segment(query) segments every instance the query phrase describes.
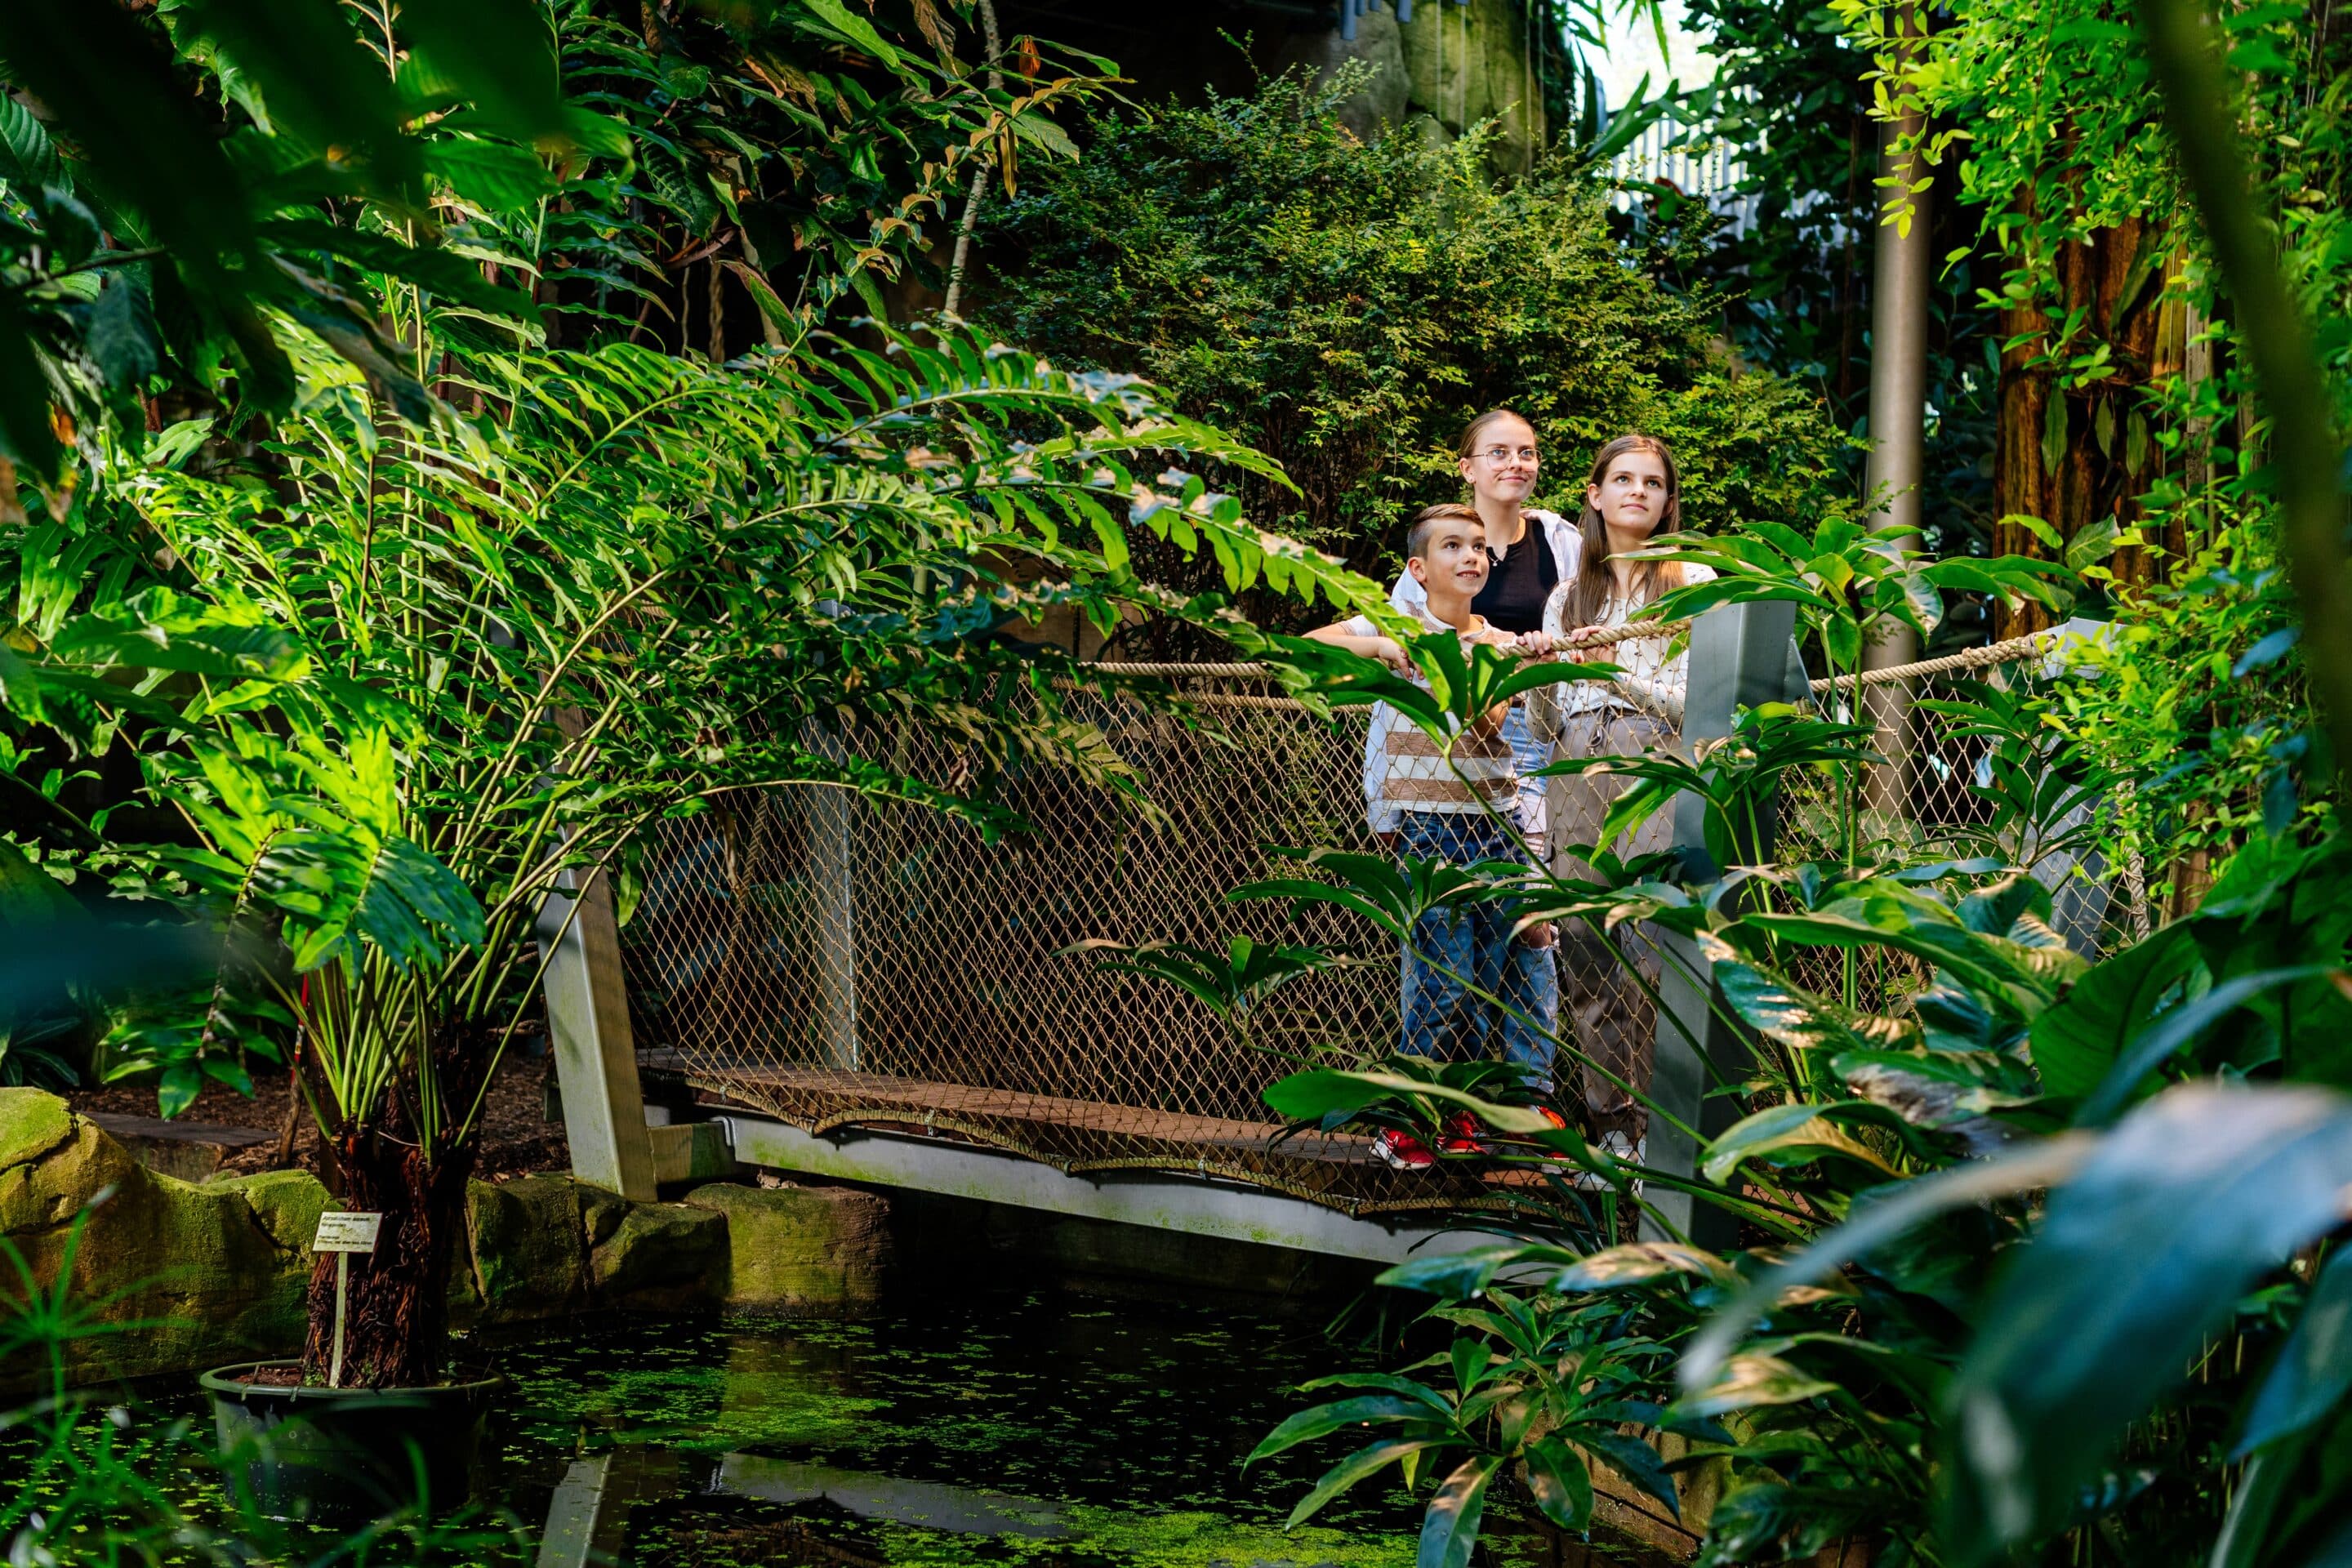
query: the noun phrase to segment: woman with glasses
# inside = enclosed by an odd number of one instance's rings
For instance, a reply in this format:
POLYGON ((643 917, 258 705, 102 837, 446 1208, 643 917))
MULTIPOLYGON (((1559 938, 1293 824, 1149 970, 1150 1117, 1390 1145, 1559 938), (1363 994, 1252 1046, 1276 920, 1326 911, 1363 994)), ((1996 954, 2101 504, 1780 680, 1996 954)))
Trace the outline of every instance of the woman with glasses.
MULTIPOLYGON (((1574 578, 1580 538, 1577 524, 1555 513, 1526 507, 1538 479, 1540 458, 1532 424, 1513 410, 1498 408, 1481 413, 1468 424, 1457 447, 1458 469, 1484 527, 1490 572, 1470 607, 1496 629, 1515 635, 1525 653, 1544 656, 1555 644, 1543 631, 1543 609, 1557 585, 1574 578)), ((1519 778, 1516 814, 1532 861, 1540 865, 1547 858, 1546 780, 1529 775, 1551 761, 1550 718, 1542 698, 1515 700, 1502 731, 1512 748, 1519 778)), ((1556 1031, 1559 992, 1552 930, 1547 924, 1522 934, 1509 956, 1522 971, 1517 994, 1537 998, 1537 1023, 1547 1038, 1556 1031)), ((1364 776, 1369 822, 1384 845, 1393 839, 1395 809, 1380 800, 1389 711, 1377 709, 1365 752, 1364 776)), ((1400 575, 1391 594, 1391 605, 1409 615, 1423 615, 1427 595, 1409 571, 1400 575)), ((1548 1060, 1522 1064, 1533 1068, 1532 1087, 1548 1094, 1551 1088, 1551 1063, 1548 1060)), ((1481 977, 1480 988, 1500 995, 1500 975, 1481 977)))

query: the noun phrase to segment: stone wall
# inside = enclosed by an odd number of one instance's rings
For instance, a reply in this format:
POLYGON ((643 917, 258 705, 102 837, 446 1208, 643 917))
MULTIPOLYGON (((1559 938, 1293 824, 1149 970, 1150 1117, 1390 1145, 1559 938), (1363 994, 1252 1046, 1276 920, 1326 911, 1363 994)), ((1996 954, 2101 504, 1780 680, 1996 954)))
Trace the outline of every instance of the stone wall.
MULTIPOLYGON (((58 1098, 32 1089, 0 1089, 0 1243, 22 1263, 22 1274, 0 1251, 0 1292, 22 1302, 26 1277, 45 1300, 62 1300, 82 1324, 67 1347, 67 1377, 74 1383, 191 1370, 242 1360, 296 1353, 303 1338, 310 1239, 329 1196, 314 1176, 292 1170, 195 1184, 151 1171, 58 1098)), ((885 1199, 848 1188, 750 1188, 713 1183, 675 1203, 635 1204, 564 1176, 542 1175, 469 1186, 467 1245, 452 1282, 452 1310, 461 1327, 522 1321, 599 1310, 683 1311, 735 1304, 825 1313, 872 1301, 889 1245, 885 1199)), ((22 1394, 46 1383, 47 1368, 19 1352, 0 1365, 0 1394, 22 1394)), ((0 1303, 0 1337, 15 1314, 0 1303)))
POLYGON ((1524 172, 1539 153, 1547 136, 1540 84, 1536 74, 1528 9, 1522 0, 1472 0, 1465 6, 1449 0, 1418 0, 1407 23, 1397 22, 1392 4, 1358 19, 1355 40, 1345 40, 1338 29, 1294 34, 1282 46, 1281 63, 1300 62, 1328 71, 1349 60, 1363 60, 1378 73, 1343 111, 1343 119, 1360 133, 1370 134, 1381 124, 1402 125, 1417 121, 1449 138, 1490 117, 1500 121, 1494 163, 1506 171, 1524 172))
MULTIPOLYGON (((1337 6, 1262 5, 1237 0, 1144 12, 1135 7, 1071 5, 1065 0, 996 0, 1004 36, 1028 34, 1110 58, 1133 84, 1122 90, 1145 105, 1168 98, 1196 103, 1206 91, 1247 97, 1259 78, 1300 63, 1325 71, 1352 58, 1369 63, 1377 74, 1346 115, 1352 128, 1368 134, 1381 124, 1417 123, 1432 133, 1451 137, 1490 115, 1501 118, 1501 138, 1493 162, 1503 172, 1522 172, 1543 145, 1545 130, 1529 0, 1410 0, 1411 21, 1397 23, 1394 0, 1381 0, 1375 13, 1359 18, 1353 41, 1336 26, 1337 6)), ((1066 115, 1063 122, 1083 137, 1083 125, 1066 115)), ((910 294, 910 308, 926 303, 910 294)))

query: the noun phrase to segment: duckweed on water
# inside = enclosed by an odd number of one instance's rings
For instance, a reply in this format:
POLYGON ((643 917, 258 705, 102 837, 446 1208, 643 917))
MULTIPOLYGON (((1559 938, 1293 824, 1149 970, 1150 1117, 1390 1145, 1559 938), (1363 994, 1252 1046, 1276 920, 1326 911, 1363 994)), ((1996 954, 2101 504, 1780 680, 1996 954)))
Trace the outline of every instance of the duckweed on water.
MULTIPOLYGON (((520 1527, 511 1547, 450 1543, 398 1556, 436 1568, 780 1568, 797 1563, 893 1568, 1380 1568, 1412 1561, 1420 1511, 1402 1492, 1368 1489, 1338 1501, 1308 1528, 1286 1533, 1282 1520, 1336 1452, 1292 1453, 1247 1470, 1242 1462, 1258 1439, 1297 1405, 1296 1385, 1328 1368, 1338 1352, 1315 1331, 1262 1312, 1181 1301, 1112 1301, 1078 1292, 971 1287, 896 1289, 877 1316, 853 1323, 754 1316, 625 1320, 554 1328, 494 1354, 509 1381, 488 1504, 520 1527)), ((1502 1505, 1492 1510, 1482 1562, 1553 1563, 1502 1505)), ((212 1484, 193 1469, 181 1481, 154 1478, 207 1523, 230 1530, 212 1484)), ((176 1417, 205 1423, 193 1396, 166 1400, 145 1417, 162 1431, 176 1417)), ((335 1544, 325 1539, 277 1554, 286 1562, 316 1559, 335 1544)))
POLYGON ((737 1315, 694 1324, 623 1322, 507 1352, 519 1399, 509 1458, 527 1468, 551 1452, 587 1457, 650 1444, 706 1458, 681 1472, 670 1500, 647 1500, 625 1528, 627 1560, 708 1568, 758 1563, 852 1562, 921 1567, 1244 1568, 1251 1563, 1365 1568, 1411 1560, 1418 1511, 1402 1496, 1349 1499, 1312 1527, 1286 1534, 1281 1521, 1328 1457, 1242 1469, 1248 1450, 1290 1408, 1295 1384, 1325 1369, 1332 1349, 1313 1331, 1250 1311, 1173 1302, 1108 1305, 1085 1294, 967 1289, 911 1294, 871 1320, 843 1324, 737 1315))

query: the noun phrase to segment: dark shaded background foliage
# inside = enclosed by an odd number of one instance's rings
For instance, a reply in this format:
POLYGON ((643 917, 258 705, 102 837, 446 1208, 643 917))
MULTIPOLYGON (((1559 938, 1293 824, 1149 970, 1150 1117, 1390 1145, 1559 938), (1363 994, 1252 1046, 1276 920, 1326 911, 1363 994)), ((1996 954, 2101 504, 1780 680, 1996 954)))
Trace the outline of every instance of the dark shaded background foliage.
MULTIPOLYGON (((1675 105, 1675 117, 1728 146, 1744 174, 1734 194, 1753 205, 1745 230, 1711 236, 1694 270, 1722 297, 1724 331, 1744 357, 1822 394, 1840 427, 1867 437, 1874 245, 1885 194, 1877 184, 1882 127, 1872 118, 1871 53, 1855 43, 1832 6, 1811 0, 1690 0, 1685 15, 1717 62, 1712 81, 1675 105)), ((1940 553, 1984 553, 1992 541, 1993 395, 1998 378, 1997 315, 1976 296, 1986 268, 1978 251, 1979 216, 1943 200, 1930 205, 1931 253, 1939 259, 1929 304, 1926 480, 1921 497, 1929 548, 1940 553)), ((1661 194, 1654 205, 1671 218, 1698 218, 1695 205, 1661 194)), ((1864 452, 1856 447, 1847 476, 1859 489, 1864 452)), ((1980 641, 1982 626, 1971 618, 1961 623, 1980 641)))
POLYGON ((1521 179, 1489 174, 1479 134, 1435 143, 1412 128, 1360 139, 1336 117, 1355 79, 1344 71, 1318 85, 1297 72, 1265 79, 1253 94, 1094 115, 1085 160, 1039 168, 983 218, 992 270, 973 312, 1005 336, 1067 362, 1147 374, 1192 414, 1234 431, 1283 463, 1298 493, 1234 476, 1236 489, 1260 524, 1309 542, 1376 575, 1394 570, 1402 520, 1414 507, 1460 496, 1452 449, 1468 416, 1499 404, 1519 408, 1538 424, 1549 463, 1539 500, 1572 510, 1591 449, 1627 428, 1664 434, 1685 459, 1686 520, 1714 529, 1788 514, 1839 470, 1843 446, 1818 397, 1781 376, 1735 368, 1716 338, 1721 300, 1711 288, 1679 290, 1659 281, 1663 255, 1613 235, 1602 187, 1564 153, 1521 179))

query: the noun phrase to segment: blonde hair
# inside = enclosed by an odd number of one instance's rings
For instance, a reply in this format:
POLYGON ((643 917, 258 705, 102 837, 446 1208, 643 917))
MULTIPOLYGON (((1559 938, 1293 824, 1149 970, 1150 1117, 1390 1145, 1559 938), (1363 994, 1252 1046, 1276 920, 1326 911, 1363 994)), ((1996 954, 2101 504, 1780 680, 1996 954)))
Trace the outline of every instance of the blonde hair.
POLYGON ((1475 416, 1465 428, 1457 445, 1457 457, 1465 461, 1475 457, 1482 433, 1489 426, 1503 418, 1514 418, 1528 426, 1532 434, 1534 427, 1532 423, 1516 410, 1508 407, 1496 407, 1483 412, 1475 416))

